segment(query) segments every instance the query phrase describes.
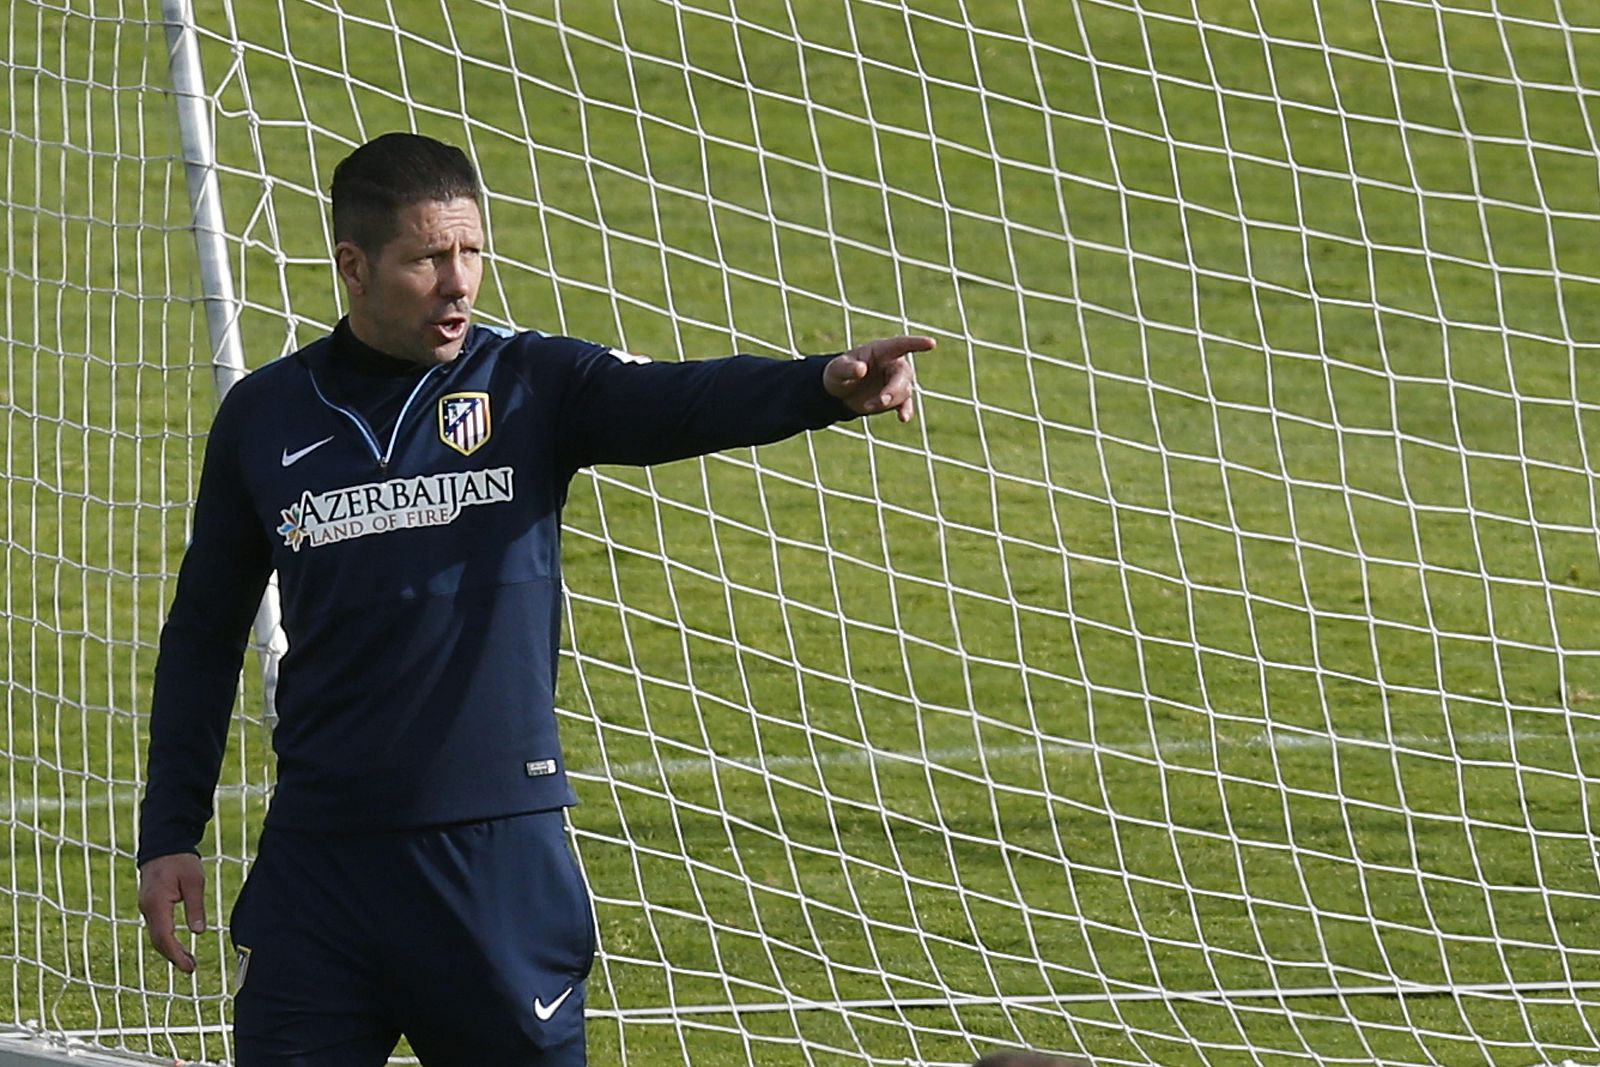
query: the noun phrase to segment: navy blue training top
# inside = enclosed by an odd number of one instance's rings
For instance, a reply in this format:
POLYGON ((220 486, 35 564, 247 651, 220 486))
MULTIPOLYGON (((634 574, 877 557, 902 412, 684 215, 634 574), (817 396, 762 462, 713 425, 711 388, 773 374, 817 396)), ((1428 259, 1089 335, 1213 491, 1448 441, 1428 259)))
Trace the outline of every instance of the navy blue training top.
POLYGON ((473 327, 457 360, 434 366, 397 391, 394 374, 363 377, 340 363, 353 339, 345 328, 245 377, 221 403, 210 434, 188 547, 159 645, 138 861, 197 849, 212 805, 249 628, 269 574, 277 570, 289 649, 280 666, 274 743, 279 773, 267 825, 306 831, 367 832, 484 819, 574 804, 558 739, 553 699, 561 626, 559 519, 570 478, 582 467, 602 463, 647 464, 768 442, 853 416, 821 387, 826 355, 786 361, 747 356, 692 362, 651 362, 580 340, 473 327))

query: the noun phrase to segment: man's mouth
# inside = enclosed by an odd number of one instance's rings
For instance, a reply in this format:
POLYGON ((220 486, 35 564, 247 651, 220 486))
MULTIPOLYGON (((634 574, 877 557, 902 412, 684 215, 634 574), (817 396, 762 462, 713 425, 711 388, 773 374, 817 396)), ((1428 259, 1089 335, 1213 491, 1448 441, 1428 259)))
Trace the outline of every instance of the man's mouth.
POLYGON ((449 343, 460 339, 464 337, 469 321, 468 316, 461 314, 456 314, 443 317, 430 323, 431 328, 437 339, 442 343, 449 343))

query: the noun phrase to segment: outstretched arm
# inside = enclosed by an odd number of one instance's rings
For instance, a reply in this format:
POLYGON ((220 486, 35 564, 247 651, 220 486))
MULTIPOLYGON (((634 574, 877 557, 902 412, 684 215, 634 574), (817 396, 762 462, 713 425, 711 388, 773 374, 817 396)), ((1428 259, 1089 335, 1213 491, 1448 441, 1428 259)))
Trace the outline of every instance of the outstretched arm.
POLYGON ((867 343, 841 355, 788 360, 746 356, 679 362, 654 362, 571 340, 571 375, 560 403, 556 436, 561 466, 568 472, 598 463, 654 464, 741 446, 764 444, 856 416, 896 410, 903 422, 914 414, 914 377, 908 356, 934 347, 931 337, 898 337, 867 343))

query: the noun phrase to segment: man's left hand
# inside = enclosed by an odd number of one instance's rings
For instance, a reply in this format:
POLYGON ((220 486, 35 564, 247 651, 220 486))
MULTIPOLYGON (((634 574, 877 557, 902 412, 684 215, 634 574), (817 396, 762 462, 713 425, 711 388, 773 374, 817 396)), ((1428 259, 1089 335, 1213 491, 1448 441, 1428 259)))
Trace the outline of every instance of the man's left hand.
POLYGON ((911 421, 915 413, 915 373, 909 358, 912 353, 930 350, 935 347, 935 339, 924 336, 899 336, 874 341, 861 345, 832 359, 825 368, 823 378, 824 389, 858 414, 869 415, 895 410, 902 424, 911 421))

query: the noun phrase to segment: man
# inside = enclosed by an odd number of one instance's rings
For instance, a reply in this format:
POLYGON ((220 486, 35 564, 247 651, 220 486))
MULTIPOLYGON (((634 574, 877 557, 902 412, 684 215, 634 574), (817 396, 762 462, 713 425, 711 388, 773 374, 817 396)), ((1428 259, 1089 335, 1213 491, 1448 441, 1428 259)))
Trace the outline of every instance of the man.
POLYGON ((191 932, 206 929, 202 867, 196 849, 211 807, 249 624, 270 571, 278 571, 288 645, 277 692, 278 783, 253 868, 233 912, 236 1054, 239 1065, 382 1065, 403 1033, 425 1064, 582 1065, 584 985, 595 947, 588 893, 565 842, 563 809, 574 802, 557 736, 552 702, 560 627, 559 515, 570 477, 588 464, 659 462, 778 439, 860 414, 914 414, 912 354, 934 346, 922 336, 879 340, 838 356, 789 361, 748 358, 658 364, 583 341, 471 326, 484 246, 477 174, 461 151, 424 137, 390 133, 359 148, 336 168, 332 189, 336 263, 350 311, 332 334, 240 381, 219 408, 209 441, 189 545, 159 649, 139 853, 140 906, 157 949, 184 972, 196 965, 173 926, 179 903, 191 932))

